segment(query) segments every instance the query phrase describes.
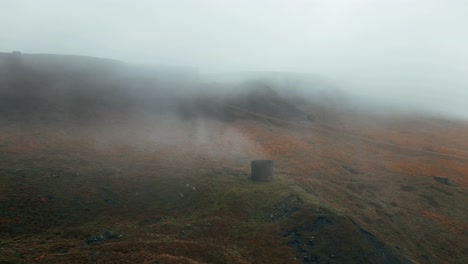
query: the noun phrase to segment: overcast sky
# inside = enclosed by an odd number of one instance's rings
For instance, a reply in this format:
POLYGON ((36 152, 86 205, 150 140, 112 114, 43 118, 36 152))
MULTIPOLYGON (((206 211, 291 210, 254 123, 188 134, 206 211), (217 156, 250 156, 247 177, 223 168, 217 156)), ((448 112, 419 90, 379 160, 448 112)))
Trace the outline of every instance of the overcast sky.
POLYGON ((198 67, 202 71, 247 71, 252 70, 295 71, 316 73, 341 82, 354 93, 371 97, 387 98, 400 103, 468 116, 468 1, 464 0, 234 0, 84 0, 76 1, 54 0, 0 0, 0 51, 20 50, 25 53, 53 53, 86 55, 112 58, 134 63, 174 64, 198 67))

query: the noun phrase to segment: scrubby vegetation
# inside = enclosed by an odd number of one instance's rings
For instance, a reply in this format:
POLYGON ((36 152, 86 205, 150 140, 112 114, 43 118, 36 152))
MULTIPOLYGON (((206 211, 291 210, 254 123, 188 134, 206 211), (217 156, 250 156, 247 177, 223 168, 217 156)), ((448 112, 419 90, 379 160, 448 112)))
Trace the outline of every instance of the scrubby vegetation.
MULTIPOLYGON (((390 116, 353 112, 334 111, 332 106, 327 107, 327 118, 306 119, 318 105, 298 105, 283 97, 271 87, 258 85, 259 90, 245 90, 232 94, 219 93, 208 96, 204 93, 180 97, 165 88, 184 83, 150 78, 143 82, 138 74, 102 84, 101 73, 116 70, 98 63, 100 71, 81 72, 84 84, 65 77, 66 70, 31 75, 29 71, 9 72, 10 62, 2 61, 2 93, 10 96, 2 98, 0 128, 0 263, 7 263, 274 263, 463 263, 467 261, 468 227, 466 205, 468 198, 468 147, 465 143, 468 127, 465 123, 418 116, 390 116), (256 183, 249 180, 250 159, 271 158, 275 163, 275 175, 272 183, 256 183), (75 92, 83 92, 88 99, 75 102, 80 108, 70 108, 65 99, 76 100, 75 92), (451 184, 445 185, 432 180, 439 175, 448 177, 451 184), (49 95, 62 93, 63 97, 43 96, 40 91, 56 87, 49 95), (25 87, 42 96, 21 92, 25 87), (28 109, 27 98, 38 104, 28 109), (24 74, 30 74, 27 80, 19 81, 24 74), (154 86, 164 88, 145 91, 154 86)), ((79 68, 88 68, 86 59, 79 68)), ((77 69, 67 72, 75 77, 77 69)))

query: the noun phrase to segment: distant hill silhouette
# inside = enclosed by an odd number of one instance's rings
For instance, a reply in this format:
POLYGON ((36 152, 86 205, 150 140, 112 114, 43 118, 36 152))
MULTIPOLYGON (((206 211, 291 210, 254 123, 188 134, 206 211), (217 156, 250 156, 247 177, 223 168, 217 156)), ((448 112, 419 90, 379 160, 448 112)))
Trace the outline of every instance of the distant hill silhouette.
POLYGON ((0 53, 0 114, 10 119, 38 118, 52 120, 92 120, 114 114, 129 115, 141 111, 152 114, 176 113, 185 118, 193 118, 197 116, 205 116, 227 121, 242 117, 225 105, 232 105, 250 111, 281 118, 293 118, 305 115, 292 104, 283 98, 265 83, 257 81, 241 84, 238 92, 227 95, 212 95, 211 90, 203 89, 196 72, 185 68, 158 66, 129 65, 118 61, 83 56, 22 54, 16 53, 0 53))

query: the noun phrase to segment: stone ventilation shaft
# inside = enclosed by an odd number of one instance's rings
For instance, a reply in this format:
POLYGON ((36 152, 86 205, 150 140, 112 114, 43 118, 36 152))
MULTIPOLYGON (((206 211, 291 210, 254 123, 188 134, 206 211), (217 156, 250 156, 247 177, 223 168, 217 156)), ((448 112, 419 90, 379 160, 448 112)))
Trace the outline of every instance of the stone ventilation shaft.
POLYGON ((251 163, 251 178, 253 181, 260 182, 268 182, 272 181, 273 175, 273 161, 271 160, 252 160, 251 163))

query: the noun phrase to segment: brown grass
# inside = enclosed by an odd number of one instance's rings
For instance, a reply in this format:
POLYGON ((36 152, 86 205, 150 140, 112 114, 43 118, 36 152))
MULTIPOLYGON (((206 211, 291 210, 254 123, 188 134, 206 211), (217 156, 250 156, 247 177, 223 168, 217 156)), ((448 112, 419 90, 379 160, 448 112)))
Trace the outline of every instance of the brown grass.
MULTIPOLYGON (((35 209, 54 214, 61 212, 79 218, 83 213, 74 210, 89 210, 81 220, 72 223, 58 219, 58 229, 68 225, 77 226, 89 235, 109 226, 117 227, 127 234, 124 240, 88 249, 77 248, 79 240, 65 241, 53 235, 54 223, 33 229, 43 235, 35 240, 26 234, 21 240, 2 239, 4 260, 45 263, 78 262, 84 259, 105 263, 124 260, 128 263, 260 263, 287 263, 292 263, 294 254, 284 241, 277 239, 278 227, 266 225, 260 216, 255 213, 268 209, 242 199, 252 195, 244 190, 247 182, 238 182, 233 176, 246 178, 249 171, 249 159, 266 158, 275 160, 275 170, 306 190, 315 203, 348 216, 391 246, 398 246, 409 257, 422 263, 444 261, 462 264, 467 238, 468 163, 465 158, 468 127, 456 124, 445 128, 436 121, 415 123, 398 120, 383 128, 361 126, 357 123, 343 132, 402 145, 414 149, 427 149, 461 156, 455 158, 381 144, 307 128, 272 125, 262 122, 238 121, 228 125, 220 122, 208 123, 208 139, 200 143, 192 140, 193 135, 190 124, 170 123, 167 119, 163 125, 177 127, 177 143, 161 141, 157 143, 148 141, 148 136, 157 126, 148 126, 148 134, 140 134, 136 140, 128 140, 128 133, 117 136, 110 142, 103 142, 100 137, 112 131, 94 131, 92 127, 79 127, 55 125, 3 123, 0 133, 0 168, 4 176, 0 197, 8 213, 0 216, 0 229, 17 223, 30 224, 53 220, 42 215, 31 223, 34 216, 24 213, 35 209), (196 184, 197 189, 221 198, 222 204, 212 204, 212 196, 195 196, 201 203, 172 203, 180 198, 179 191, 191 196, 184 187, 187 183, 196 184), (432 181, 435 175, 448 176, 454 185, 446 186, 432 181), (141 199, 166 198, 167 205, 141 204, 141 199), (66 254, 56 253, 51 248, 58 245, 70 247, 66 254), (218 193, 212 182, 223 177, 227 179, 217 183, 225 187, 218 193), (63 206, 79 198, 80 204, 76 209, 63 206), (187 225, 196 228, 181 237, 180 232, 187 225), (433 237, 437 231, 437 239, 421 241, 426 237, 433 237), (421 136, 417 131, 429 131, 435 132, 421 136), (106 202, 98 197, 103 193, 108 196, 106 202), (149 186, 167 186, 152 191, 149 186), (159 180, 169 176, 172 181, 159 180), (438 246, 451 245, 449 249, 438 246)), ((283 195, 280 186, 270 191, 283 195)), ((263 192, 252 187, 249 191, 263 192)))

